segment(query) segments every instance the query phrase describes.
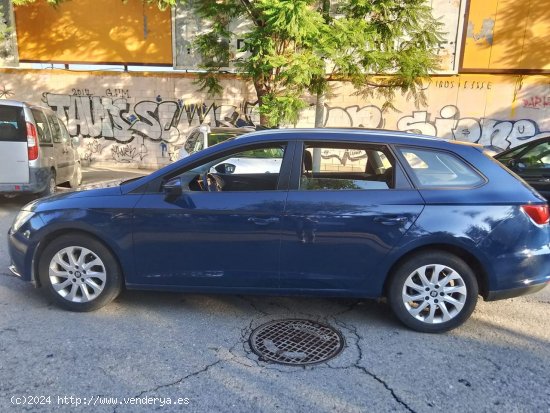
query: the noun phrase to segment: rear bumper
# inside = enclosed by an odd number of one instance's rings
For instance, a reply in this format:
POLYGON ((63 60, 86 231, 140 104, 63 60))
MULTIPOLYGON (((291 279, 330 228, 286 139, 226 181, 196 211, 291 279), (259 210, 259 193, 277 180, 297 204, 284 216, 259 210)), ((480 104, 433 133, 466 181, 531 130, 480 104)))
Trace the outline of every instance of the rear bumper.
POLYGON ((0 194, 5 195, 31 193, 39 193, 45 190, 48 184, 51 169, 47 167, 29 168, 30 178, 28 183, 12 183, 8 184, 4 183, 0 183, 0 194))
POLYGON ((549 281, 527 286, 508 289, 488 292, 487 296, 484 301, 493 301, 511 298, 535 293, 543 289, 550 281, 549 281))

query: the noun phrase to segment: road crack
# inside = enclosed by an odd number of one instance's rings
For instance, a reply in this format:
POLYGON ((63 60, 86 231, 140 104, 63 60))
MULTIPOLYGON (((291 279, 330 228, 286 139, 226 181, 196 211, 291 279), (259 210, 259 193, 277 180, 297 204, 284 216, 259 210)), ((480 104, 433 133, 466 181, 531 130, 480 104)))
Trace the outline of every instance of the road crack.
MULTIPOLYGON (((190 378, 198 376, 206 372, 210 369, 226 360, 222 359, 218 359, 218 360, 214 362, 207 365, 201 369, 194 372, 188 374, 174 381, 156 386, 150 389, 143 390, 135 396, 132 397, 135 399, 137 399, 145 395, 145 394, 155 392, 161 389, 171 387, 179 384, 190 378)), ((119 405, 114 408, 113 413, 117 412, 119 405)))
MULTIPOLYGON (((357 330, 356 326, 344 322, 340 320, 335 319, 335 323, 346 329, 352 333, 355 337, 355 344, 358 354, 357 360, 350 366, 361 371, 379 383, 390 393, 392 397, 396 402, 404 407, 408 412, 412 413, 416 413, 404 400, 399 397, 394 389, 384 380, 361 364, 363 357, 363 352, 359 342, 363 339, 357 330)), ((335 368, 333 367, 329 365, 329 368, 335 368)))

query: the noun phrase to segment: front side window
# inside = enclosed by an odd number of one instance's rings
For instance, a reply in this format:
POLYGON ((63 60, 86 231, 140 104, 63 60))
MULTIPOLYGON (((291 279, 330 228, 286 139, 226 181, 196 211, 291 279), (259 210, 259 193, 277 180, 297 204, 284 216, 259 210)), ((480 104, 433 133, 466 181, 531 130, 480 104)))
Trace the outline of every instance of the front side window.
POLYGON ((277 190, 284 156, 286 149, 286 144, 277 143, 258 146, 244 150, 237 150, 216 159, 207 162, 179 175, 184 190, 224 192, 231 191, 254 191, 277 190))
POLYGON ((387 148, 368 145, 342 144, 312 144, 306 144, 303 156, 300 184, 300 190, 354 190, 387 189, 394 188, 394 160, 387 148))
POLYGON ((470 188, 480 185, 484 182, 484 178, 473 168, 468 164, 456 156, 450 153, 441 151, 412 148, 399 148, 400 151, 415 177, 419 185, 424 188, 445 187, 466 187, 470 188))

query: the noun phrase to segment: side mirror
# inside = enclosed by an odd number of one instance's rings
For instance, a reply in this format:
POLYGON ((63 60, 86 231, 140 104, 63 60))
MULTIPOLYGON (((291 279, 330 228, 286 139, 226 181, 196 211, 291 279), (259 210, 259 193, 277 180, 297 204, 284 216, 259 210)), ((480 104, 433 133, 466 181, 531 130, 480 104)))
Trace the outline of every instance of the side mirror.
POLYGON ((177 176, 177 178, 172 179, 167 182, 163 185, 163 190, 165 194, 166 198, 176 198, 182 195, 183 191, 181 178, 177 176))
POLYGON ((78 136, 74 136, 76 137, 72 137, 71 142, 73 146, 78 147, 80 142, 80 140, 78 136))

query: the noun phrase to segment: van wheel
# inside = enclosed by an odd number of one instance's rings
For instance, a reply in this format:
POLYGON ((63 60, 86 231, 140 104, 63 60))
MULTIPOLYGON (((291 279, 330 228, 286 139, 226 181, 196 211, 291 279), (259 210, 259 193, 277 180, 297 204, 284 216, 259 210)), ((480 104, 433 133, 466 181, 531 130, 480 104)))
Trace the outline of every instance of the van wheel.
POLYGON ((54 194, 57 192, 56 175, 55 171, 51 169, 49 180, 48 178, 48 183, 46 187, 40 194, 41 197, 49 196, 54 194))
POLYGON ((72 177, 69 183, 71 188, 77 188, 82 182, 82 170, 80 162, 79 162, 75 164, 75 169, 72 177))
POLYGON ((441 333, 457 327, 464 323, 471 315, 476 305, 478 296, 478 286, 476 278, 470 267, 461 259, 455 255, 440 251, 433 251, 414 255, 399 266, 392 274, 388 292, 388 301, 396 317, 408 327, 421 332, 434 333, 441 333))
POLYGON ((41 285, 45 287, 50 297, 60 306, 71 311, 83 312, 92 311, 102 307, 117 297, 122 288, 122 275, 118 264, 112 253, 100 242, 88 236, 80 234, 67 234, 56 238, 46 246, 39 259, 39 274, 41 285))

